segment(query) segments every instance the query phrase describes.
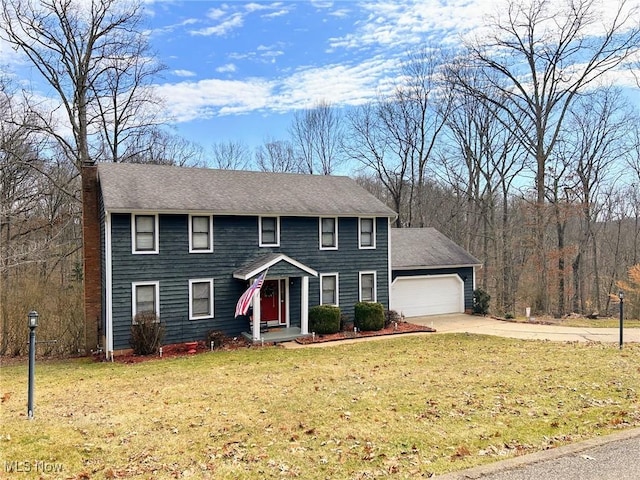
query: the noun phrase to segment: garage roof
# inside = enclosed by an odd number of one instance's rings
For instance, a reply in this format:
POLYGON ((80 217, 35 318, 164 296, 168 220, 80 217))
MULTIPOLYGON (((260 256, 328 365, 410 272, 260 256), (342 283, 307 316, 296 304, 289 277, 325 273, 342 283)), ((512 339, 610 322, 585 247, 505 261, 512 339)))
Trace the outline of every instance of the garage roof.
POLYGON ((434 228, 391 228, 391 264, 393 270, 402 270, 464 267, 481 265, 480 261, 454 242, 434 228))

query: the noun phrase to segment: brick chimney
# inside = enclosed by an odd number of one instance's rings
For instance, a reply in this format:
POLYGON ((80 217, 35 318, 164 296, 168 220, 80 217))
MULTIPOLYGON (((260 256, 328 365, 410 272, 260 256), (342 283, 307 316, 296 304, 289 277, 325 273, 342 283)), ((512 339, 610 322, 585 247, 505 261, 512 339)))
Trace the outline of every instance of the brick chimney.
POLYGON ((82 216, 83 226, 84 302, 85 326, 85 350, 87 354, 97 349, 101 342, 100 331, 102 309, 101 260, 100 212, 98 206, 98 189, 97 168, 96 164, 85 164, 82 168, 81 174, 82 178, 82 216))

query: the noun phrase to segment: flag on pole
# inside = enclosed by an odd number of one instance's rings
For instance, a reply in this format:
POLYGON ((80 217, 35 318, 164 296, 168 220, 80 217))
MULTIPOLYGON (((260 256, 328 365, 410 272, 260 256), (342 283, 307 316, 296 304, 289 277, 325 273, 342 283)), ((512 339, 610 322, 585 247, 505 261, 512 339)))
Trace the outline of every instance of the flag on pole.
POLYGON ((268 271, 264 271, 253 283, 242 295, 238 301, 236 306, 235 315, 236 317, 240 315, 245 315, 248 309, 254 295, 258 291, 259 291, 264 281, 265 276, 268 271))

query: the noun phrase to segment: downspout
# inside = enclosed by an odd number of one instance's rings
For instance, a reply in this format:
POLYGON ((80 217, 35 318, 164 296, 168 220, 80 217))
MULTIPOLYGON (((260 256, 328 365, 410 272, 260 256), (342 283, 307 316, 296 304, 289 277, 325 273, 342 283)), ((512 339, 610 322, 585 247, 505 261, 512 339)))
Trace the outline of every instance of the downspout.
POLYGON ((113 360, 113 343, 112 298, 112 256, 111 233, 111 213, 106 211, 105 216, 105 273, 105 300, 106 304, 105 315, 105 323, 106 351, 107 359, 113 360))
POLYGON ((386 218, 388 222, 387 233, 387 247, 388 277, 387 284, 388 302, 387 309, 390 310, 392 303, 391 299, 392 291, 391 284, 392 286, 392 276, 391 253, 391 217, 386 218))

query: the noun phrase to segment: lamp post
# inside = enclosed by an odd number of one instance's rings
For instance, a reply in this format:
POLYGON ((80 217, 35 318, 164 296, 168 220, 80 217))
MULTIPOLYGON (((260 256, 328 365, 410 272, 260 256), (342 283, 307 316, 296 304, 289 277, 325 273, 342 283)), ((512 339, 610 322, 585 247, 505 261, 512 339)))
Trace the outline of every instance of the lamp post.
POLYGON ((624 301, 624 292, 620 291, 618 296, 620 301, 619 304, 619 330, 620 328, 619 337, 619 348, 622 349, 623 347, 623 323, 624 301))
POLYGON ((35 330, 38 325, 38 320, 39 314, 35 311, 28 312, 28 326, 30 330, 29 339, 29 363, 28 376, 29 374, 28 383, 28 418, 32 420, 34 416, 33 395, 34 397, 35 355, 36 344, 35 337, 35 330))

